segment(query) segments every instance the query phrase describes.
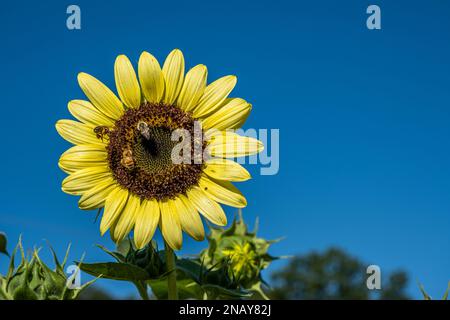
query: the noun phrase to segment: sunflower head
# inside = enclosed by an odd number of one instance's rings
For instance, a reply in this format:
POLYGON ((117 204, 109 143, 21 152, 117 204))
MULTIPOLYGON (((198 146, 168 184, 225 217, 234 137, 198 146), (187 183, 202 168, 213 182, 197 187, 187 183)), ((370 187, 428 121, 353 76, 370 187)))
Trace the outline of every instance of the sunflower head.
POLYGON ((228 131, 242 126, 251 111, 251 104, 240 98, 228 98, 236 83, 236 76, 225 76, 207 85, 207 68, 203 65, 194 66, 185 75, 185 62, 181 50, 173 50, 166 59, 162 67, 151 54, 144 52, 139 58, 137 75, 128 57, 121 55, 117 57, 114 68, 115 79, 118 96, 97 79, 85 73, 78 74, 78 83, 89 100, 71 100, 68 106, 70 112, 77 120, 61 120, 56 123, 56 129, 62 137, 74 145, 60 156, 59 167, 70 175, 62 182, 62 190, 67 193, 80 196, 79 207, 84 210, 104 209, 100 225, 102 235, 109 230, 113 240, 119 242, 134 229, 134 241, 137 249, 142 249, 152 238, 158 225, 165 240, 172 249, 181 249, 183 231, 198 241, 205 237, 201 216, 220 226, 226 225, 227 219, 219 203, 239 208, 246 207, 246 199, 232 183, 250 179, 248 171, 232 159, 259 153, 263 148, 261 141, 228 131))

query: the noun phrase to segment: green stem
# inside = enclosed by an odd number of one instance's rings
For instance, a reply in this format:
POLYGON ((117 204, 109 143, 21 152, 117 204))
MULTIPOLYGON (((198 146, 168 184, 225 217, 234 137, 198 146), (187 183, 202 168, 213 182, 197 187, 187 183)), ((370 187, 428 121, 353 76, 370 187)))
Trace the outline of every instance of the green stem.
POLYGON ((141 281, 139 281, 134 282, 134 283, 137 288, 140 295, 143 300, 149 300, 149 298, 147 290, 147 284, 145 282, 141 281))
POLYGON ((168 299, 171 300, 178 300, 178 296, 176 279, 177 275, 176 276, 175 260, 175 256, 173 251, 167 243, 165 242, 166 255, 166 259, 167 269, 169 273, 167 278, 168 284, 168 299))

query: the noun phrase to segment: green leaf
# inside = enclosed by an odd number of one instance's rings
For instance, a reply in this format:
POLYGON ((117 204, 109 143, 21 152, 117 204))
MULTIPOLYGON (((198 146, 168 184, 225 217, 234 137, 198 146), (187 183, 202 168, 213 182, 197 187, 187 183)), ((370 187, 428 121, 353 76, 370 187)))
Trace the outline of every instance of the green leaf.
POLYGON ((206 285, 202 285, 202 289, 204 289, 208 294, 208 296, 224 299, 251 297, 251 293, 245 290, 235 290, 227 289, 217 285, 205 284, 206 285))
POLYGON ((79 263, 80 269, 85 272, 91 275, 104 278, 116 280, 131 281, 144 281, 150 278, 148 273, 143 269, 134 265, 126 263, 118 263, 111 262, 107 263, 94 263, 90 264, 86 263, 79 263))
POLYGON ((2 253, 8 256, 9 256, 9 253, 7 251, 7 239, 5 233, 1 232, 0 233, 0 253, 2 253))
MULTIPOLYGON (((194 281, 190 279, 181 279, 177 281, 177 287, 179 298, 184 300, 187 299, 202 299, 203 291, 198 284, 194 281)), ((146 281, 151 288, 154 295, 159 299, 168 299, 167 282, 167 276, 159 279, 146 281)))
POLYGON ((185 273, 187 277, 191 278, 192 279, 197 282, 201 281, 202 274, 204 271, 203 267, 199 261, 191 259, 186 259, 182 258, 184 259, 179 259, 176 261, 176 265, 177 269, 185 273))

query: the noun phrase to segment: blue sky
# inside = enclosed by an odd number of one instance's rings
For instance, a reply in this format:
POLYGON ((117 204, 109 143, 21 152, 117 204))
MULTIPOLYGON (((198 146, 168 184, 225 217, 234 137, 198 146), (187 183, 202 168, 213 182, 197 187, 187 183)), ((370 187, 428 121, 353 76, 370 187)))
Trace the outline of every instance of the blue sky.
MULTIPOLYGON (((100 238, 94 212, 82 212, 77 207, 77 198, 61 193, 60 184, 65 175, 56 167, 59 156, 69 145, 57 135, 53 125, 58 119, 70 117, 66 105, 69 100, 84 97, 75 80, 78 72, 88 72, 114 88, 113 65, 116 55, 124 53, 135 63, 141 51, 147 50, 161 60, 174 48, 182 48, 189 68, 201 62, 209 67, 209 80, 228 74, 238 75, 238 84, 232 95, 243 97, 254 104, 246 128, 280 128, 280 172, 273 176, 260 176, 258 166, 249 166, 255 179, 239 185, 250 203, 243 213, 249 222, 260 216, 260 234, 267 238, 288 237, 273 247, 273 255, 288 255, 339 246, 386 271, 404 267, 411 275, 410 294, 420 299, 415 281, 420 280, 432 296, 441 296, 450 278, 450 142, 450 18, 450 3, 443 1, 307 1, 230 1, 76 1, 82 12, 82 30, 70 31, 66 28, 66 9, 70 2, 46 1, 2 4, 0 23, 2 74, 0 78, 2 114, 0 133, 2 141, 0 200, 0 229, 5 231, 13 243, 22 232, 27 247, 49 240, 61 256, 69 242, 73 243, 72 259, 78 259, 84 251, 88 262, 108 258, 92 245, 99 243, 112 247, 109 237, 100 238), (382 30, 370 31, 365 26, 368 4, 378 4, 382 11, 382 30)), ((101 285, 123 296, 134 291, 132 287, 100 280, 101 285)), ((207 244, 185 240, 182 253, 194 253, 207 244)), ((6 268, 6 260, 0 257, 0 271, 6 268)), ((272 265, 272 271, 284 264, 279 262, 272 265)))

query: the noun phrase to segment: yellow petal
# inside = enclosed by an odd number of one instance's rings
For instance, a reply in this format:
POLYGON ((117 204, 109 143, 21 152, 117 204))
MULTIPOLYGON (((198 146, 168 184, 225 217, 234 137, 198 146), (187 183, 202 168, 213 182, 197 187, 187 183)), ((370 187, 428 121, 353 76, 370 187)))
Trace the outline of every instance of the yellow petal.
POLYGON ((109 234, 111 239, 114 243, 118 243, 118 242, 115 236, 115 227, 118 219, 116 219, 116 221, 110 226, 109 230, 109 234))
POLYGON ((122 241, 131 231, 135 223, 137 214, 140 208, 140 199, 135 196, 130 194, 128 200, 119 217, 114 227, 114 237, 116 242, 122 241))
POLYGON ((180 221, 178 213, 174 205, 172 199, 167 201, 163 201, 159 203, 161 212, 161 226, 160 226, 162 234, 165 240, 170 247, 175 250, 180 250, 182 245, 182 234, 180 221))
POLYGON ((202 125, 204 129, 214 128, 219 130, 234 129, 241 127, 247 118, 251 111, 252 105, 246 101, 240 98, 231 98, 226 101, 224 105, 220 107, 220 109, 202 121, 202 125))
POLYGON ((140 57, 138 65, 138 73, 143 93, 147 101, 156 103, 160 102, 163 96, 164 92, 164 79, 162 71, 160 65, 156 59, 151 54, 147 52, 143 52, 140 57))
POLYGON ((187 193, 188 199, 201 214, 216 225, 223 226, 227 224, 227 219, 223 210, 219 204, 213 200, 208 197, 208 195, 203 192, 203 190, 198 187, 192 187, 187 193))
POLYGON ((185 111, 191 111, 196 105, 199 100, 203 94, 206 86, 207 76, 207 70, 206 66, 202 65, 197 65, 190 70, 187 74, 180 93, 177 104, 185 111))
POLYGON ((119 187, 115 187, 110 193, 105 202, 104 212, 101 221, 100 225, 100 229, 101 235, 103 235, 121 215, 123 210, 124 209, 128 199, 129 193, 125 190, 119 187))
POLYGON ((195 117, 202 117, 216 111, 225 100, 228 96, 235 86, 237 82, 237 77, 230 75, 221 78, 208 85, 205 90, 203 95, 200 99, 196 107, 193 112, 195 117))
POLYGON ((80 199, 78 203, 80 209, 84 210, 88 210, 97 209, 103 207, 106 199, 109 195, 111 191, 117 188, 115 181, 112 177, 108 177, 91 189, 83 194, 80 199))
POLYGON ((104 126, 111 127, 114 125, 114 121, 105 115, 96 108, 90 102, 82 100, 73 100, 68 103, 68 108, 70 112, 75 118, 84 123, 95 127, 98 126, 104 126))
POLYGON ((72 173, 79 170, 91 167, 95 167, 107 165, 107 154, 106 150, 104 146, 92 145, 78 145, 72 147, 63 153, 60 158, 58 164, 61 169, 67 173, 72 173))
POLYGON ((184 59, 183 55, 181 51, 176 49, 169 54, 164 63, 162 70, 164 76, 165 82, 165 89, 164 102, 171 104, 175 102, 179 94, 183 84, 185 64, 184 66, 184 59))
POLYGON ((127 106, 131 108, 136 108, 140 106, 141 94, 138 81, 135 72, 131 63, 129 59, 124 55, 119 55, 116 59, 114 69, 115 73, 115 77, 116 87, 120 97, 123 102, 127 106))
POLYGON ((157 200, 143 200, 140 207, 139 211, 136 217, 136 222, 134 232, 134 238, 135 244, 138 249, 142 249, 146 245, 149 243, 153 236, 156 228, 160 220, 160 209, 157 200))
POLYGON ((204 171, 207 175, 215 179, 231 181, 245 181, 251 178, 250 173, 242 166, 234 161, 227 159, 213 158, 206 161, 204 171))
POLYGON ((212 180, 203 175, 199 182, 199 187, 212 199, 216 201, 233 207, 242 208, 246 206, 247 202, 245 198, 240 191, 229 182, 225 181, 212 180))
POLYGON ((56 124, 56 130, 64 139, 73 144, 79 145, 84 144, 90 144, 104 146, 105 144, 102 140, 97 138, 93 127, 73 120, 59 120, 56 124))
POLYGON ((76 195, 80 195, 89 190, 93 188, 105 179, 111 177, 111 172, 107 166, 101 166, 97 167, 92 167, 83 169, 75 172, 64 179, 62 183, 62 190, 69 194, 76 195))
POLYGON ((177 211, 179 215, 181 226, 183 230, 196 240, 201 241, 204 239, 204 230, 202 221, 196 209, 184 195, 180 195, 175 199, 173 201, 177 211))
POLYGON ((251 155, 256 154, 260 152, 265 148, 261 141, 251 137, 241 136, 235 133, 231 132, 222 132, 222 134, 215 135, 210 141, 210 143, 207 147, 210 154, 215 157, 231 158, 238 157, 242 157, 251 155))
POLYGON ((92 76, 88 74, 84 73, 78 73, 78 81, 81 88, 86 95, 89 99, 95 106, 98 109, 103 113, 112 119, 117 120, 124 112, 123 104, 116 96, 112 91, 101 82, 92 76))

